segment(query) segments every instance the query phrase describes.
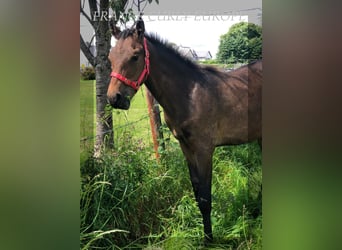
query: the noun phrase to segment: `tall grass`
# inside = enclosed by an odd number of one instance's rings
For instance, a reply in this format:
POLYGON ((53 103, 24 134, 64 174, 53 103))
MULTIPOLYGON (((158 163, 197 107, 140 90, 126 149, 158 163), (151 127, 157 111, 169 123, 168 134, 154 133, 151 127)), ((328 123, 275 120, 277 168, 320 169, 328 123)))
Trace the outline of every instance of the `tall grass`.
MULTIPOLYGON (((118 249, 197 249, 202 245, 203 233, 202 218, 194 198, 185 160, 177 144, 173 141, 169 141, 159 164, 154 158, 151 148, 127 133, 115 151, 108 151, 99 159, 89 158, 81 167, 81 249, 118 249)), ((211 247, 215 249, 261 249, 261 206, 259 194, 261 181, 260 159, 255 159, 253 152, 259 150, 257 145, 251 144, 232 148, 219 148, 215 153, 213 175, 213 208, 212 215, 213 229, 216 241, 211 247), (260 164, 249 169, 252 162, 260 164)))

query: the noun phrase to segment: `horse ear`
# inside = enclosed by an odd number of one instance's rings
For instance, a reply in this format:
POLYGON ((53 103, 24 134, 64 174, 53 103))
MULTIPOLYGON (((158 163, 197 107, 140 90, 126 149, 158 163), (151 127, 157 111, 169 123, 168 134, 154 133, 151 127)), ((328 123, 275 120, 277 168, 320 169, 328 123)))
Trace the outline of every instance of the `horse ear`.
POLYGON ((119 39, 119 36, 121 32, 120 28, 116 26, 113 22, 110 22, 110 26, 112 31, 112 35, 117 39, 119 39))
POLYGON ((140 18, 139 18, 136 24, 136 32, 138 36, 138 38, 142 40, 144 36, 145 30, 144 21, 140 18))

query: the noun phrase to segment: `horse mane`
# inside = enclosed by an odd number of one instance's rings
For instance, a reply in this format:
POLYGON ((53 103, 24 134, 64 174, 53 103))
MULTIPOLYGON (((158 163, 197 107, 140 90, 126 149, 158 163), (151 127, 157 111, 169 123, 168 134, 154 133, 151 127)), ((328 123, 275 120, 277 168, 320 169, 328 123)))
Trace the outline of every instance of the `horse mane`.
POLYGON ((202 67, 195 62, 190 58, 181 53, 178 46, 176 46, 168 42, 168 40, 162 38, 156 33, 147 33, 149 34, 145 34, 145 36, 151 43, 172 56, 177 59, 183 62, 187 66, 193 70, 197 71, 201 71, 202 67))
MULTIPOLYGON (((168 40, 162 38, 156 33, 145 33, 145 36, 147 39, 149 41, 159 48, 185 63, 186 65, 192 69, 196 70, 201 71, 202 67, 195 62, 190 58, 184 55, 179 51, 178 47, 168 42, 168 40)), ((135 29, 129 28, 120 32, 118 39, 125 39, 128 37, 133 35, 135 29)))
MULTIPOLYGON (((223 78, 226 73, 220 69, 216 67, 208 65, 201 65, 192 60, 192 59, 181 53, 178 46, 176 46, 168 41, 167 39, 161 38, 157 33, 151 32, 153 33, 145 33, 146 39, 159 49, 163 51, 171 57, 172 57, 176 60, 178 60, 183 63, 187 67, 193 71, 192 74, 193 77, 198 77, 202 79, 201 83, 205 82, 208 78, 208 73, 223 78)), ((129 28, 122 31, 119 35, 119 39, 125 39, 128 37, 133 35, 134 29, 129 28)))

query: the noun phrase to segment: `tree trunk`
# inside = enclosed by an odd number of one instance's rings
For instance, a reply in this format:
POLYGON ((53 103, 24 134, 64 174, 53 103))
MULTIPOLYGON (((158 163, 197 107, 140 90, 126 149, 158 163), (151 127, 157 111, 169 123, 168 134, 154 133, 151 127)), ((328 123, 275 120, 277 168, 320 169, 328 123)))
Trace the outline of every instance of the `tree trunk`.
MULTIPOLYGON (((92 55, 81 35, 80 38, 80 44, 81 50, 95 69, 96 77, 96 135, 94 157, 100 157, 102 148, 112 148, 114 145, 113 136, 114 138, 112 110, 107 103, 106 93, 110 78, 110 63, 108 59, 108 56, 111 45, 110 43, 111 37, 109 26, 109 3, 115 14, 111 19, 114 25, 119 21, 120 14, 125 12, 126 5, 129 0, 117 0, 113 1, 105 0, 88 0, 90 15, 88 15, 84 9, 84 2, 80 1, 80 12, 89 22, 94 29, 96 36, 96 56, 92 55)), ((139 0, 139 5, 145 1, 139 0)))
MULTIPOLYGON (((108 60, 108 56, 111 44, 110 45, 111 36, 109 31, 108 20, 99 20, 97 24, 98 25, 96 35, 96 61, 95 65, 96 79, 96 132, 95 149, 94 156, 97 157, 101 155, 101 150, 105 148, 111 148, 114 146, 113 135, 113 122, 111 108, 107 108, 107 98, 106 94, 110 78, 110 64, 108 60)), ((108 0, 100 0, 100 11, 108 13, 109 5, 108 0)))

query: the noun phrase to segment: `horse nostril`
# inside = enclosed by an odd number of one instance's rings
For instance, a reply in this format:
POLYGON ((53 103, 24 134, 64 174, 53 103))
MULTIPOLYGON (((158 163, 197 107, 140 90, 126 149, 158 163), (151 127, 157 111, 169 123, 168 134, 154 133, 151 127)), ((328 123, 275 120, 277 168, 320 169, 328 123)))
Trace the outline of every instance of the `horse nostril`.
POLYGON ((117 102, 121 100, 120 99, 122 98, 122 95, 119 93, 117 93, 115 97, 115 101, 117 102))
POLYGON ((122 99, 122 95, 119 93, 117 93, 113 96, 108 96, 107 99, 108 103, 113 107, 116 107, 121 100, 122 99))

